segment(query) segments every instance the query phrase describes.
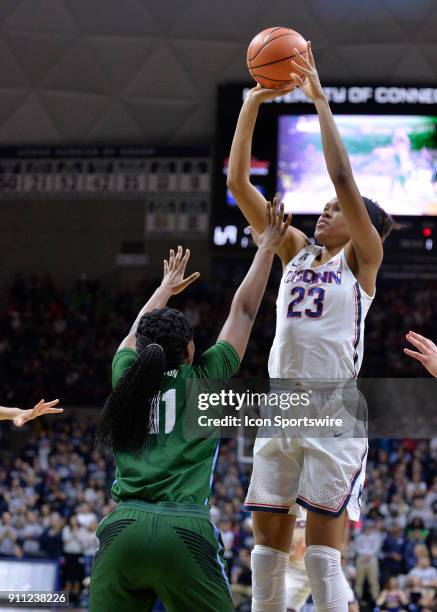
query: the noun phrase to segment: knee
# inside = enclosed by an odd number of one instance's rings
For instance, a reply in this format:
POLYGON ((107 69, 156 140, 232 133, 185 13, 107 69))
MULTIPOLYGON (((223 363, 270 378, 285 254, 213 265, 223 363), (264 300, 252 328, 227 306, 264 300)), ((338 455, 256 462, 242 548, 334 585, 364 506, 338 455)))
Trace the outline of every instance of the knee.
POLYGON ((331 575, 341 572, 341 555, 339 550, 326 546, 321 546, 311 545, 307 547, 304 560, 308 576, 318 578, 320 577, 327 578, 331 575))
POLYGON ((285 598, 286 589, 285 584, 285 575, 288 564, 289 554, 269 547, 256 544, 251 554, 253 602, 275 603, 285 598))
POLYGON ((309 545, 305 555, 305 565, 310 582, 312 595, 317 610, 322 611, 335 611, 347 609, 347 599, 343 575, 341 567, 341 556, 339 550, 326 546, 309 545))

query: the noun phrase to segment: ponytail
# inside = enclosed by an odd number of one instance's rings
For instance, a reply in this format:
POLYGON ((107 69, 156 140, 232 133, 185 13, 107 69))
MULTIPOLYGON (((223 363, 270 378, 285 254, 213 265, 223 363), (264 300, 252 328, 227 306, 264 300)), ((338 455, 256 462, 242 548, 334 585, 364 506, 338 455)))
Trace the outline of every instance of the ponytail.
POLYGON ((383 242, 393 230, 397 230, 402 229, 403 226, 397 223, 378 203, 367 197, 362 197, 371 221, 375 227, 383 242))
POLYGON ((106 401, 100 416, 97 431, 97 442, 99 447, 114 453, 124 452, 138 454, 144 447, 149 433, 153 433, 154 425, 154 420, 158 407, 164 375, 167 368, 167 361, 163 348, 159 344, 151 343, 139 354, 137 359, 131 367, 122 375, 115 388, 106 401))

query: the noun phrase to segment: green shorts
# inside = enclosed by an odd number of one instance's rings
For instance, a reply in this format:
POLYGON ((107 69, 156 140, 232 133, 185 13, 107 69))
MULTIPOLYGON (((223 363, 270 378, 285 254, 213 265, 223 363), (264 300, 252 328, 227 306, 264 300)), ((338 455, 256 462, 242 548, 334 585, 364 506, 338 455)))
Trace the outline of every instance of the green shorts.
POLYGON ((123 502, 101 522, 96 532, 99 540, 99 547, 93 563, 90 592, 90 612, 142 612, 151 611, 158 596, 169 612, 230 612, 234 610, 223 555, 223 545, 219 530, 209 521, 209 509, 202 506, 161 502, 154 504, 134 500, 123 502))

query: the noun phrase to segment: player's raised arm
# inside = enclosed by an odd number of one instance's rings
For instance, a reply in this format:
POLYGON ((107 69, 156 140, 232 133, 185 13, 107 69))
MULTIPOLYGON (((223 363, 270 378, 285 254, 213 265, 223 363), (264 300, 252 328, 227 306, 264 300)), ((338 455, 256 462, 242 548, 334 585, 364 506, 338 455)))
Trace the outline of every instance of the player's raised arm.
POLYGON ((284 222, 284 208, 282 203, 278 209, 278 201, 275 196, 272 205, 268 202, 264 211, 266 227, 258 239, 258 249, 249 271, 238 289, 233 299, 229 315, 218 338, 226 341, 234 347, 241 361, 244 355, 254 321, 268 281, 274 256, 280 247, 286 235, 290 221, 290 217, 284 222))
POLYGON ((59 399, 47 402, 43 399, 31 409, 25 410, 19 408, 9 407, 11 408, 0 406, 0 420, 12 420, 17 427, 22 427, 26 422, 47 414, 58 414, 63 412, 63 408, 55 408, 59 403, 59 399))
MULTIPOLYGON (((262 233, 266 227, 265 209, 267 201, 250 182, 250 168, 252 141, 254 130, 259 108, 262 103, 287 93, 294 88, 288 85, 274 90, 265 89, 258 85, 249 92, 242 106, 236 128, 231 148, 228 167, 227 184, 235 198, 240 209, 249 223, 258 233, 262 233)), ((288 262, 297 252, 307 244, 307 237, 297 229, 290 227, 287 231, 286 237, 278 253, 284 264, 288 262)))
POLYGON ((352 244, 359 267, 371 268, 375 274, 381 263, 383 255, 382 243, 377 231, 371 221, 362 197, 355 182, 350 161, 319 79, 311 48, 311 43, 307 42, 307 58, 298 54, 298 61, 292 61, 292 68, 306 75, 304 81, 296 72, 291 73, 306 95, 314 102, 319 117, 324 155, 328 172, 335 189, 340 207, 350 232, 352 244))
POLYGON ((128 334, 121 343, 118 350, 128 348, 135 349, 136 344, 135 337, 140 319, 146 313, 158 308, 164 308, 167 304, 171 296, 180 293, 201 275, 197 272, 193 273, 189 277, 184 278, 185 271, 190 255, 190 250, 187 248, 184 255, 182 246, 178 246, 176 254, 172 248, 170 251, 169 260, 164 260, 164 272, 161 284, 140 311, 135 320, 128 334))

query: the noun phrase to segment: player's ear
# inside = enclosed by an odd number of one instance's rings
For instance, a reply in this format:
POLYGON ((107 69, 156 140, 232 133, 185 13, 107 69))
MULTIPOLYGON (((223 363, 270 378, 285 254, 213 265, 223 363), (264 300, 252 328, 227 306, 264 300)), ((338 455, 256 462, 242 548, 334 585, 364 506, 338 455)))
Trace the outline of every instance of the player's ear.
POLYGON ((195 348, 193 339, 189 342, 184 349, 184 358, 185 362, 191 364, 193 361, 193 359, 195 348))

